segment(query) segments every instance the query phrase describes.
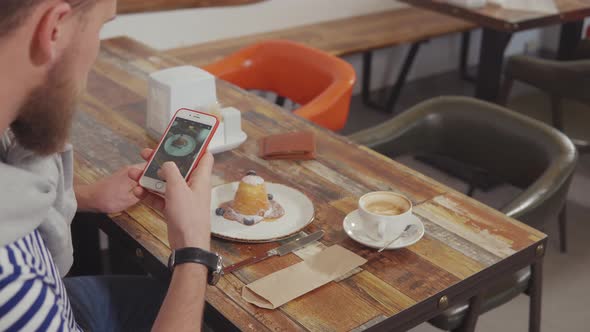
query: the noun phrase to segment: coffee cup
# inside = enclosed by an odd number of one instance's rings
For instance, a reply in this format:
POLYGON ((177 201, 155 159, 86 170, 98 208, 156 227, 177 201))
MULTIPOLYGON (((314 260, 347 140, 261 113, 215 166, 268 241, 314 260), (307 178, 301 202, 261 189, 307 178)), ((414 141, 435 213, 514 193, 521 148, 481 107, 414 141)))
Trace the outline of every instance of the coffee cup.
POLYGON ((381 240, 389 240, 401 235, 406 228, 412 221, 412 204, 410 200, 404 196, 393 192, 383 191, 378 191, 363 195, 359 200, 359 214, 362 221, 366 225, 368 230, 377 238, 381 240))

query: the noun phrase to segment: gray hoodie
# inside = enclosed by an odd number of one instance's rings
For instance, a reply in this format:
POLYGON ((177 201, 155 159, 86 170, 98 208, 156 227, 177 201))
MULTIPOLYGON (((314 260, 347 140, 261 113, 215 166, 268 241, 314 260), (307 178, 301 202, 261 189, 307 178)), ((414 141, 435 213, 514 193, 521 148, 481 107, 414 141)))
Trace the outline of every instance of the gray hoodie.
POLYGON ((38 228, 62 277, 69 271, 73 262, 73 252, 70 226, 77 208, 77 204, 73 188, 73 153, 71 145, 67 145, 63 152, 47 157, 40 157, 16 144, 8 132, 1 137, 0 144, 0 247, 14 242, 38 228))

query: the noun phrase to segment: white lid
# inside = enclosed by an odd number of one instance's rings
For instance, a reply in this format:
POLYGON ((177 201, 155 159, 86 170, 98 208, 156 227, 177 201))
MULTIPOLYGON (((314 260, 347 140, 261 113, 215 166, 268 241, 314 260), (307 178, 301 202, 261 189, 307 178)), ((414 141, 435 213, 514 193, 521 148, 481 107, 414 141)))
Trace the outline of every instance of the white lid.
POLYGON ((208 72, 200 68, 193 66, 182 66, 165 69, 150 74, 150 78, 161 83, 168 85, 175 85, 180 83, 184 84, 197 81, 208 80, 215 80, 214 76, 208 72))

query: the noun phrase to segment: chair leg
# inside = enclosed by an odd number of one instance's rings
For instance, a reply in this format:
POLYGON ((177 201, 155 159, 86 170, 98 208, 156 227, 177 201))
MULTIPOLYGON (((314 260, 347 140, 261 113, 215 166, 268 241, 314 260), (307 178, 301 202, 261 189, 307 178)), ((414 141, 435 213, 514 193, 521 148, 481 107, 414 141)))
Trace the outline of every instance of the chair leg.
POLYGON ((371 85, 372 69, 373 51, 367 51, 362 54, 362 81, 361 98, 364 105, 370 108, 379 110, 383 110, 384 106, 378 102, 371 99, 371 85))
POLYGON ((391 90, 390 95, 386 102, 385 106, 385 110, 389 112, 393 113, 395 105, 400 95, 407 78, 407 76, 413 64, 422 42, 417 42, 412 44, 404 62, 400 73, 397 80, 391 90))
POLYGON ((379 109, 382 107, 371 100, 371 87, 372 67, 372 63, 373 55, 372 51, 367 51, 362 54, 362 85, 361 94, 362 102, 368 107, 379 109))
POLYGON ((567 253, 567 206, 565 203, 564 205, 559 213, 558 219, 559 225, 560 252, 563 253, 567 253))
POLYGON ((561 98, 555 95, 552 95, 551 98, 552 120, 553 126, 557 129, 563 132, 564 131, 563 116, 563 111, 561 107, 561 98))
POLYGON ((514 79, 510 77, 506 76, 506 77, 502 86, 498 100, 499 105, 507 106, 509 97, 514 83, 514 79))
POLYGON ((414 62, 416 56, 422 43, 427 41, 419 41, 412 44, 403 64, 397 79, 390 91, 389 96, 383 105, 381 105, 377 102, 371 100, 371 83, 372 63, 373 55, 371 51, 363 53, 363 59, 362 63, 363 69, 361 96, 364 104, 369 107, 376 109, 384 110, 392 113, 396 103, 400 95, 407 78, 407 76, 414 62))
POLYGON ((562 24, 561 28, 557 60, 570 60, 574 59, 575 51, 580 42, 584 24, 584 20, 573 21, 562 24))
POLYGON ((460 327, 451 332, 474 332, 476 327, 477 321, 479 317, 481 309, 481 305, 483 296, 481 294, 471 298, 469 306, 468 312, 463 322, 460 327))
POLYGON ((540 332, 541 314, 542 292, 542 269, 543 263, 542 258, 537 260, 531 267, 531 279, 528 292, 529 294, 530 305, 529 312, 529 332, 540 332))
POLYGON ((463 80, 471 82, 475 82, 475 78, 473 76, 469 75, 468 68, 469 53, 471 37, 471 31, 466 31, 462 33, 461 43, 460 60, 459 68, 460 66, 460 75, 463 80))

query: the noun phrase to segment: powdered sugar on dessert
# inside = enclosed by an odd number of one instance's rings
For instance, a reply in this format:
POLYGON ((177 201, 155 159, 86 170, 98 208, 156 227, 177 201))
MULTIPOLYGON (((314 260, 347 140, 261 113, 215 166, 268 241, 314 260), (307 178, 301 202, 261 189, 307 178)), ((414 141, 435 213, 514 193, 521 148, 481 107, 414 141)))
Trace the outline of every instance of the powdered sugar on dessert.
POLYGON ((262 220, 268 221, 272 221, 283 216, 285 211, 281 205, 274 201, 270 201, 270 208, 265 211, 261 210, 259 214, 255 215, 244 215, 237 212, 232 208, 232 201, 223 203, 220 207, 224 209, 223 217, 227 219, 237 221, 247 226, 251 226, 261 222, 262 220))
POLYGON ((260 185, 264 184, 265 180, 262 177, 254 175, 248 175, 242 178, 242 182, 252 185, 260 185))

